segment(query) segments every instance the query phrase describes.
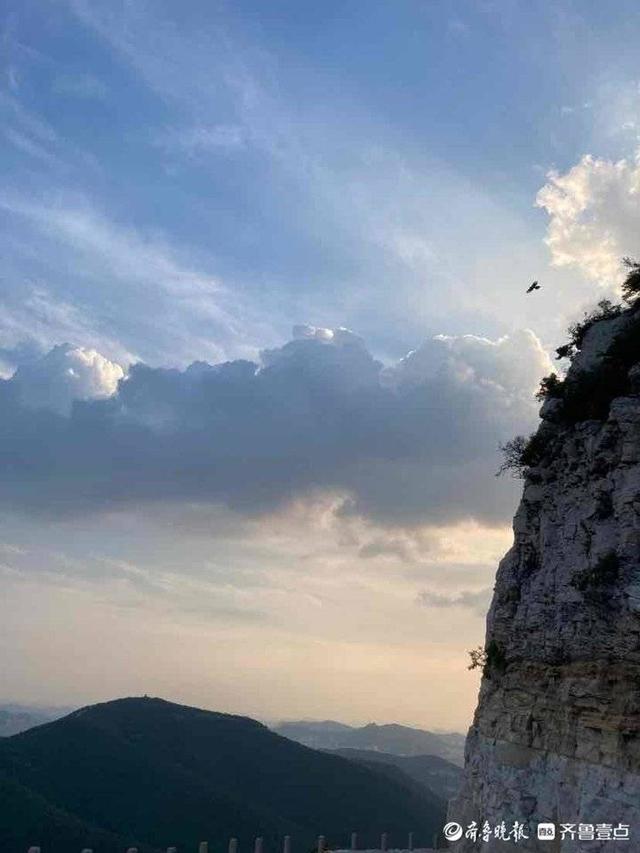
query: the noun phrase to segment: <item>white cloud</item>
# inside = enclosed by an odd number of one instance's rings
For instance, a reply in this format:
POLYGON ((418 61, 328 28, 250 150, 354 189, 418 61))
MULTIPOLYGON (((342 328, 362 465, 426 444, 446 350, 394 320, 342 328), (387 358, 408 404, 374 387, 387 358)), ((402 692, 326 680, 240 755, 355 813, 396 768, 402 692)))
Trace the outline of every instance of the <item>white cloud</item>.
POLYGON ((40 229, 69 244, 72 248, 98 262, 113 275, 130 282, 151 283, 177 297, 186 297, 217 294, 221 286, 214 276, 182 264, 177 257, 177 252, 157 235, 143 234, 133 228, 117 225, 88 205, 52 201, 48 203, 16 197, 6 197, 0 204, 1 208, 14 215, 25 217, 40 229))
MULTIPOLYGON (((145 5, 129 4, 116 10, 113 4, 68 0, 78 19, 106 40, 113 51, 132 66, 151 90, 170 105, 180 105, 179 114, 156 135, 155 142, 205 162, 218 174, 221 145, 238 152, 244 144, 250 170, 256 154, 269 168, 251 188, 257 211, 268 209, 274 224, 282 218, 293 223, 287 255, 295 266, 291 272, 269 258, 243 279, 272 317, 281 304, 303 304, 310 315, 325 316, 330 323, 357 325, 377 347, 394 354, 412 338, 436 327, 454 331, 470 327, 495 334, 505 332, 504 317, 519 327, 550 323, 527 299, 519 285, 522 270, 538 270, 546 263, 545 250, 511 203, 505 205, 497 193, 488 192, 483 181, 457 172, 450 163, 406 145, 346 90, 329 102, 310 99, 299 103, 288 96, 288 81, 272 55, 256 50, 225 21, 223 25, 195 31, 177 29, 166 16, 149 15, 145 5), (309 257, 303 283, 296 255, 300 250, 309 257), (267 300, 263 282, 270 274, 273 287, 267 300), (398 342, 395 329, 408 326, 406 338, 398 342), (464 234, 464 252, 460 252, 460 234, 464 234)), ((315 87, 325 79, 306 68, 315 87)))
POLYGON ((185 364, 196 358, 218 359, 235 355, 255 355, 256 348, 245 343, 251 337, 268 342, 274 333, 262 313, 242 296, 226 287, 212 269, 216 262, 207 251, 174 242, 163 233, 112 220, 86 198, 60 191, 41 194, 41 198, 19 193, 7 193, 0 197, 0 212, 6 213, 8 226, 2 240, 9 258, 16 253, 32 261, 34 255, 47 258, 47 283, 28 287, 17 279, 21 264, 16 262, 0 307, 0 332, 13 326, 24 325, 26 335, 45 340, 78 339, 73 330, 50 315, 46 323, 57 331, 57 336, 36 332, 33 313, 26 305, 24 294, 48 294, 47 300, 86 320, 75 324, 84 328, 92 314, 93 333, 102 350, 107 339, 113 354, 132 353, 138 358, 157 362, 170 351, 172 360, 185 364), (92 300, 100 302, 100 312, 96 317, 92 300), (28 239, 16 237, 27 226, 28 239))
POLYGON ((307 324, 301 324, 299 325, 294 325, 292 333, 294 340, 305 339, 311 339, 315 338, 319 340, 331 341, 334 337, 334 333, 333 330, 321 327, 317 327, 307 324))
POLYGON ((551 360, 537 337, 531 330, 521 329, 495 340, 468 334, 458 336, 438 335, 427 341, 419 348, 411 352, 396 365, 388 368, 383 373, 384 382, 390 387, 401 388, 420 385, 424 381, 446 376, 461 385, 471 385, 501 394, 503 404, 518 400, 528 407, 532 406, 532 397, 541 377, 551 369, 551 360))
POLYGON ((63 344, 54 348, 43 357, 19 367, 12 380, 18 385, 22 404, 32 408, 44 408, 63 414, 68 414, 74 401, 105 398, 115 394, 119 382, 124 376, 124 370, 120 365, 107 359, 95 350, 63 344))
POLYGON ((618 283, 621 275, 621 258, 626 255, 636 256, 640 250, 640 156, 615 162, 587 155, 565 173, 550 172, 546 183, 537 194, 536 204, 547 211, 550 218, 546 240, 552 254, 552 263, 556 266, 575 266, 592 280, 609 287, 618 283))
MULTIPOLYGON (((41 284, 17 282, 12 290, 7 288, 0 303, 0 359, 5 365, 3 371, 5 378, 13 374, 19 364, 52 348, 59 340, 73 341, 76 345, 91 349, 97 349, 111 359, 123 364, 129 364, 137 360, 136 354, 122 345, 116 337, 105 330, 99 318, 92 316, 89 310, 83 310, 77 305, 57 297, 46 287, 41 284)), ((12 279, 16 272, 9 267, 12 279)))
POLYGON ((24 134, 17 130, 10 128, 4 128, 4 136, 10 143, 23 152, 50 165, 54 165, 60 162, 37 142, 34 141, 24 134))

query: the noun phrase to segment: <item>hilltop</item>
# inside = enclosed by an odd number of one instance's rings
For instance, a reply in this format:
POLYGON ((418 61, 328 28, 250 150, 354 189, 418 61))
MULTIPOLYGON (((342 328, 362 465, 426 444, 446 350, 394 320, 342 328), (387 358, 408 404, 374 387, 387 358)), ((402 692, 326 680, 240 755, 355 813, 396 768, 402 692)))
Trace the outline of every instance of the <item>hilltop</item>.
POLYGON ((342 757, 313 750, 278 735, 252 719, 193 708, 147 697, 122 699, 80 709, 63 718, 0 741, 0 812, 0 847, 5 851, 26 849, 29 844, 41 844, 46 853, 68 853, 69 848, 91 846, 96 853, 110 853, 135 843, 143 852, 164 849, 171 844, 194 847, 201 839, 224 849, 231 835, 238 838, 242 849, 249 849, 256 835, 264 836, 266 849, 279 849, 284 834, 293 836, 294 850, 308 851, 319 833, 332 843, 346 844, 350 831, 358 830, 362 845, 375 843, 383 830, 403 842, 409 829, 425 844, 442 825, 445 802, 404 775, 391 776, 385 769, 354 763, 342 757))

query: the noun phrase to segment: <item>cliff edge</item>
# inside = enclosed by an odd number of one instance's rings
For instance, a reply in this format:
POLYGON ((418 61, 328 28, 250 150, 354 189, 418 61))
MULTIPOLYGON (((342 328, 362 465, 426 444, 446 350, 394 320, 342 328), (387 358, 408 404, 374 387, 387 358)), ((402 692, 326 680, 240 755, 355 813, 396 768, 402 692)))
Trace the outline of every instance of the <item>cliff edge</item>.
POLYGON ((517 448, 517 459, 510 461, 524 476, 523 495, 514 520, 514 544, 499 565, 493 599, 488 616, 483 675, 477 710, 467 739, 464 782, 459 796, 450 803, 449 820, 468 826, 527 824, 528 839, 501 841, 464 838, 451 846, 456 851, 528 850, 536 851, 612 850, 613 826, 629 824, 630 840, 623 849, 640 851, 640 312, 637 306, 625 310, 608 307, 574 330, 571 366, 564 381, 548 381, 538 432, 517 448), (537 823, 556 823, 556 840, 537 840, 537 823), (581 840, 578 835, 580 823, 587 825, 581 840))

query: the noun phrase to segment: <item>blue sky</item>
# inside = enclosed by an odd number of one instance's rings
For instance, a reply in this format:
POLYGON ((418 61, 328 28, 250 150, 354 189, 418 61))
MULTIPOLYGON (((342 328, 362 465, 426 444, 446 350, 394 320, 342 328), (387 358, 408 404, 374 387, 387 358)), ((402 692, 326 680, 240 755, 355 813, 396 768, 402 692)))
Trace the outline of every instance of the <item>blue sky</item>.
POLYGON ((494 478, 498 443, 535 425, 533 392, 568 324, 597 299, 616 294, 620 256, 637 252, 640 178, 638 159, 640 13, 635 3, 557 2, 386 2, 123 2, 27 0, 9 4, 0 18, 0 360, 3 458, 10 463, 1 491, 0 556, 9 609, 2 642, 17 653, 5 676, 8 699, 71 703, 123 692, 157 692, 214 707, 272 716, 311 715, 443 724, 453 701, 463 728, 472 707, 476 680, 465 672, 464 650, 482 641, 482 616, 499 556, 508 546, 516 486, 494 478), (136 664, 123 649, 101 656, 97 672, 71 677, 75 644, 101 649, 113 624, 136 646, 136 664), (405 704, 389 706, 371 690, 379 677, 392 677, 405 704), (408 687, 418 666, 439 684, 432 699, 408 687), (282 678, 265 707, 255 698, 264 681, 282 678), (36 619, 19 620, 28 607, 58 638, 47 646, 36 619), (323 674, 315 687, 308 682, 309 659, 323 674), (329 696, 355 683, 362 688, 335 702, 329 696), (184 661, 174 657, 175 636, 185 636, 184 661), (523 295, 533 277, 544 284, 539 294, 523 295), (29 648, 28 666, 16 651, 29 648))
POLYGON ((328 3, 314 9, 311 4, 104 4, 27 2, 4 17, 3 158, 9 173, 5 182, 4 253, 16 277, 43 286, 54 301, 96 317, 89 322, 111 346, 158 364, 241 352, 286 338, 293 322, 354 326, 384 355, 398 357, 429 332, 497 334, 530 317, 520 297, 522 279, 543 274, 545 216, 531 204, 550 167, 562 170, 596 145, 600 156, 620 156, 628 142, 624 129, 607 126, 610 87, 632 86, 634 59, 629 35, 638 16, 631 4, 608 21, 596 4, 386 3, 328 3), (161 302, 157 307, 175 325, 176 339, 133 318, 147 298, 144 282, 115 281, 109 264, 85 257, 96 245, 129 238, 141 250, 173 263, 167 278, 189 272, 200 281, 200 295, 183 294, 180 307, 161 302), (492 271, 504 289, 518 295, 507 315, 467 292, 485 286, 492 271), (46 212, 68 217, 56 231, 46 212), (390 312, 395 326, 381 322, 390 312))

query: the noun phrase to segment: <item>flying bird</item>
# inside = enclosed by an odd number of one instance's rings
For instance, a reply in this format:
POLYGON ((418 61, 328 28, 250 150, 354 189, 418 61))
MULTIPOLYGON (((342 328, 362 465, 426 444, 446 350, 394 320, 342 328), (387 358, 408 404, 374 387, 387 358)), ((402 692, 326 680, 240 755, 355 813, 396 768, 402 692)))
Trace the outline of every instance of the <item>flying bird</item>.
POLYGON ((526 291, 527 295, 528 294, 532 292, 541 288, 540 284, 539 286, 537 279, 529 287, 526 291))

